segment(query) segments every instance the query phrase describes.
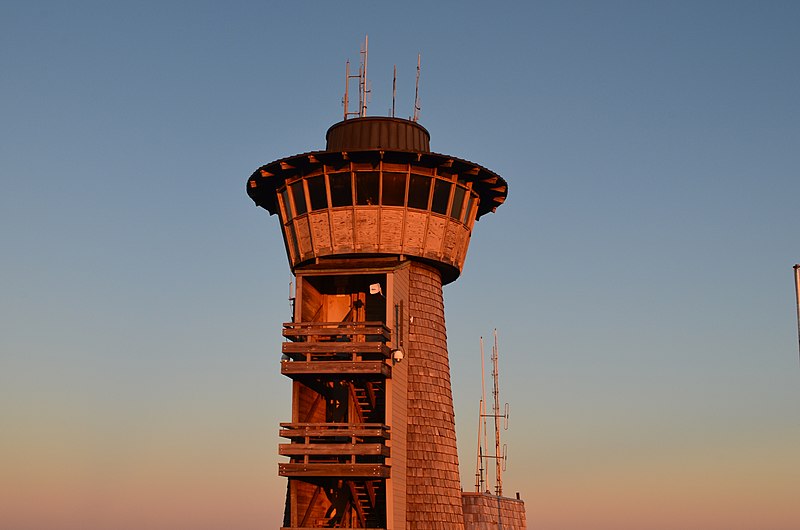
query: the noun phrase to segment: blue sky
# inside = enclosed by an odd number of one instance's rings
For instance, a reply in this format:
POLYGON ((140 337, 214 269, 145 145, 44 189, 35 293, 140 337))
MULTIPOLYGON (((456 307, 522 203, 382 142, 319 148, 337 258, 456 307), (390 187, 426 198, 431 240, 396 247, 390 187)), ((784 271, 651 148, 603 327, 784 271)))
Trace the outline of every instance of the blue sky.
POLYGON ((445 293, 463 484, 472 485, 477 404, 480 392, 479 337, 500 329, 502 397, 512 403, 506 488, 527 500, 530 529, 787 529, 800 527, 797 511, 800 375, 791 266, 799 261, 800 133, 799 6, 792 2, 651 2, 409 3, 9 2, 0 5, 0 279, 0 500, 0 528, 242 528, 278 525, 285 485, 277 476, 277 427, 290 413, 289 384, 278 375, 280 323, 288 318, 287 284, 291 280, 277 223, 246 197, 244 183, 254 169, 277 158, 323 147, 326 128, 341 119, 345 59, 356 62, 365 33, 370 39, 371 115, 386 115, 391 104, 391 71, 398 66, 398 116, 412 114, 416 55, 422 53, 421 122, 430 132, 433 150, 473 160, 503 175, 510 184, 507 204, 477 223, 464 273, 445 293))

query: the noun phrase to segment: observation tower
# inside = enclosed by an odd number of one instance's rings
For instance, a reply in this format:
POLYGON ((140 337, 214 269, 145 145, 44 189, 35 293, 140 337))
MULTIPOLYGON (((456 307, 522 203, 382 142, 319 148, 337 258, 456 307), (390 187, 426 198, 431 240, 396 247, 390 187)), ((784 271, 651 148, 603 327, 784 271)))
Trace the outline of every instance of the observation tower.
POLYGON ((292 321, 283 325, 281 373, 292 380, 291 420, 281 424, 279 454, 289 459, 279 465, 279 475, 288 479, 283 528, 288 529, 330 527, 405 530, 464 529, 442 291, 442 286, 457 279, 462 270, 475 221, 493 211, 505 201, 508 187, 502 177, 476 163, 431 151, 429 132, 414 120, 385 117, 349 117, 345 107, 345 120, 328 128, 325 149, 279 159, 257 169, 248 179, 247 193, 257 205, 278 216, 289 264, 296 281, 292 321))

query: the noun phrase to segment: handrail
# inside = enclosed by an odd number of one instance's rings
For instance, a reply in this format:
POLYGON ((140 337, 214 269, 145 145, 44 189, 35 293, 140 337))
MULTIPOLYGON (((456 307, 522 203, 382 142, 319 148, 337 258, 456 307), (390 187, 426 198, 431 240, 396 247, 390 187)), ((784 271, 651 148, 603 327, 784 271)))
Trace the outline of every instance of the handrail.
POLYGON ((325 438, 329 437, 334 438, 342 437, 357 438, 377 438, 390 439, 391 435, 389 426, 384 424, 374 423, 280 423, 281 428, 278 433, 280 437, 293 439, 300 438, 325 438))
POLYGON ((291 428, 295 429, 302 428, 330 428, 334 429, 359 428, 377 428, 389 430, 390 426, 380 423, 365 423, 325 422, 312 423, 298 422, 281 422, 280 426, 284 428, 291 428))
POLYGON ((338 337, 365 337, 374 336, 378 337, 383 341, 391 341, 391 331, 384 322, 376 321, 366 322, 287 322, 283 324, 283 336, 295 341, 305 341, 312 336, 320 339, 327 337, 331 338, 338 337))
POLYGON ((382 327, 388 331, 390 331, 383 321, 365 321, 361 322, 345 321, 341 321, 337 322, 286 322, 282 325, 287 328, 292 327, 346 327, 382 327))

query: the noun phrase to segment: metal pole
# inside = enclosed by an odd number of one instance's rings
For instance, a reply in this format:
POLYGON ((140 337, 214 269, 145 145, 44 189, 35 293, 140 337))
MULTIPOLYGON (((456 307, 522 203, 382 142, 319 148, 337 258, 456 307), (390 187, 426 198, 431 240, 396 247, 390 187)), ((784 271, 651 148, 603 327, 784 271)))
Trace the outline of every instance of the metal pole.
POLYGON ((415 95, 413 115, 412 121, 417 122, 419 118, 420 105, 419 104, 419 84, 420 76, 421 58, 421 54, 418 54, 418 60, 416 77, 415 90, 415 95))
POLYGON ((495 453, 496 463, 496 496, 502 496, 502 468, 500 448, 501 444, 500 442, 499 409, 499 365, 498 360, 499 354, 497 342, 497 332, 495 328, 494 333, 494 343, 492 361, 493 359, 494 399, 495 438, 496 449, 495 453))
MULTIPOLYGON (((482 398, 481 402, 483 423, 483 431, 484 439, 481 451, 481 468, 486 471, 487 475, 489 470, 485 468, 484 463, 485 460, 484 451, 488 451, 488 432, 486 408, 485 372, 485 362, 483 337, 480 338, 481 360, 482 386, 482 398)), ((486 481, 488 484, 488 475, 486 477, 486 481)), ((483 479, 481 489, 483 492, 483 479)))
POLYGON ((346 62, 346 68, 345 89, 343 101, 344 109, 344 120, 347 120, 348 116, 349 96, 348 91, 349 93, 349 88, 350 76, 349 71, 350 63, 349 58, 346 62))
POLYGON ((361 112, 361 117, 366 117, 367 101, 367 74, 368 52, 368 35, 365 35, 364 53, 363 76, 363 96, 361 112))
POLYGON ((796 295, 797 318, 798 332, 798 341, 799 355, 800 353, 800 264, 794 264, 794 272, 796 295))
POLYGON ((396 65, 394 65, 393 72, 393 77, 392 100, 392 104, 391 115, 394 119, 395 115, 396 91, 396 65))
POLYGON ((481 463, 482 459, 481 442, 481 426, 483 411, 483 401, 481 400, 479 404, 479 418, 478 425, 477 448, 476 472, 475 475, 475 492, 480 493, 482 488, 483 478, 483 471, 481 463))

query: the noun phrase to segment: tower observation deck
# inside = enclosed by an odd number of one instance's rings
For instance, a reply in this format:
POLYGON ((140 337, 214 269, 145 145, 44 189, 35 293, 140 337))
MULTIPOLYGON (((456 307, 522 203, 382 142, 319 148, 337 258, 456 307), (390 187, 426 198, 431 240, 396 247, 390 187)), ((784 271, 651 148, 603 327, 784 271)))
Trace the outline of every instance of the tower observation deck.
POLYGON ((463 266, 474 221, 497 208, 507 197, 507 184, 500 176, 477 164, 451 156, 430 152, 428 131, 415 122, 396 118, 367 117, 346 120, 333 125, 327 132, 327 149, 284 158, 260 167, 248 180, 248 193, 257 205, 280 217, 290 265, 294 269, 329 259, 377 256, 400 256, 425 262, 439 269, 446 284, 456 279, 463 266))
POLYGON ((255 204, 278 216, 290 267, 297 280, 293 320, 284 324, 281 372, 293 381, 291 421, 281 424, 280 454, 289 458, 277 471, 288 480, 283 528, 293 530, 324 527, 391 529, 464 529, 442 291, 442 285, 456 280, 462 271, 474 222, 506 201, 507 185, 501 176, 473 162, 431 151, 429 131, 414 121, 384 117, 359 117, 336 123, 328 129, 326 149, 286 157, 259 167, 249 178, 246 189, 255 204))

